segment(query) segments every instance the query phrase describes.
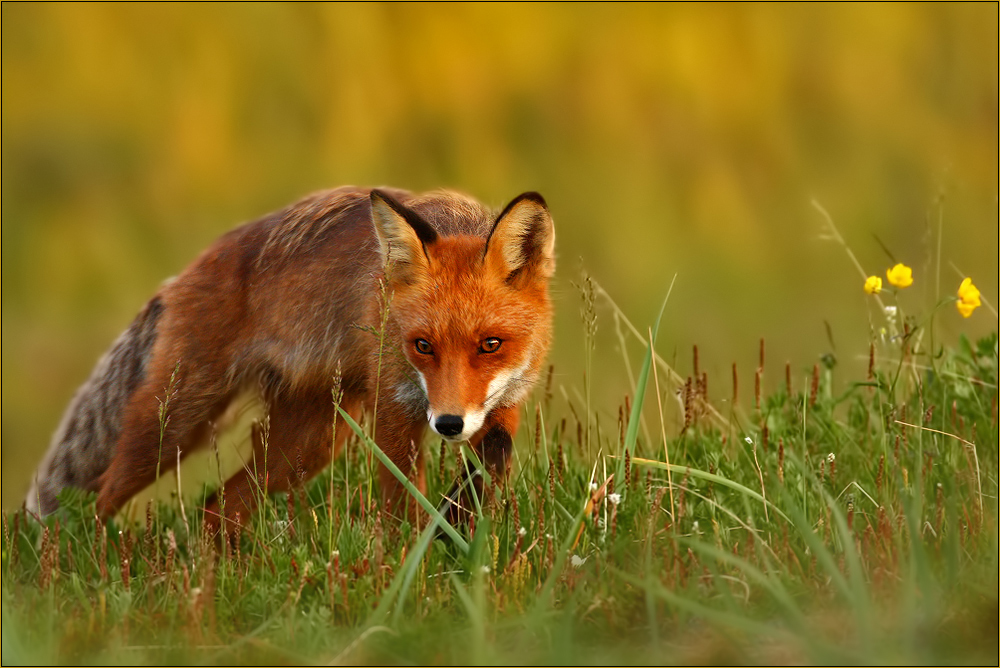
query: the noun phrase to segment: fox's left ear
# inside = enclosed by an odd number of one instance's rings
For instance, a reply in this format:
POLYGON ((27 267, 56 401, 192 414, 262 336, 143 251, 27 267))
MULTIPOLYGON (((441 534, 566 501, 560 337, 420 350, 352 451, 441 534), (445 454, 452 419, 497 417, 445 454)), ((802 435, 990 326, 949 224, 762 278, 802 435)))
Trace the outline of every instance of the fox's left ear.
POLYGON ((555 238, 554 225, 544 199, 537 192, 528 192, 520 195, 510 202, 497 219, 487 240, 485 252, 485 262, 505 275, 508 283, 519 281, 524 277, 547 279, 553 275, 555 268, 554 246, 555 238))

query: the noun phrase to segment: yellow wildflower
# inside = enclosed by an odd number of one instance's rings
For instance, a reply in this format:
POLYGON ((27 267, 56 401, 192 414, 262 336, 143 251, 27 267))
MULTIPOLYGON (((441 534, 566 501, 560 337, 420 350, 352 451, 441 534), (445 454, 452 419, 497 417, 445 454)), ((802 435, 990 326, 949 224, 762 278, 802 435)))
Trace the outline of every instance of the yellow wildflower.
POLYGON ((898 263, 886 272, 889 283, 898 288, 905 288, 913 284, 912 269, 902 263, 898 263))
POLYGON ((958 290, 958 300, 956 305, 962 316, 966 318, 970 317, 973 311, 981 305, 980 292, 972 282, 971 278, 966 277, 962 282, 958 290))
POLYGON ((981 305, 980 302, 980 292, 977 287, 973 284, 971 278, 966 277, 962 282, 958 290, 959 299, 968 302, 973 303, 977 306, 981 305))
POLYGON ((868 295, 878 294, 882 288, 882 281, 880 277, 872 275, 867 278, 864 284, 864 290, 868 295))

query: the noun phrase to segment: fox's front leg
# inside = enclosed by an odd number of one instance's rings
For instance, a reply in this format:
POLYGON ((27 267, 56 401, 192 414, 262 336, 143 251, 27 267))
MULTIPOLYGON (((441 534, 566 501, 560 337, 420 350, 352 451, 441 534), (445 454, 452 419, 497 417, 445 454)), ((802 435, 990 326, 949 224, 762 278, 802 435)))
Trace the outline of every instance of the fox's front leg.
MULTIPOLYGON (((206 501, 205 522, 209 532, 214 535, 222 528, 228 535, 238 526, 245 526, 250 522, 264 493, 283 492, 302 484, 323 469, 340 449, 350 430, 342 417, 336 415, 328 391, 318 390, 270 397, 268 403, 269 428, 266 437, 262 430, 254 429, 252 433, 254 452, 252 460, 232 476, 224 485, 206 501), (336 434, 336 442, 331 441, 336 434)), ((356 420, 360 417, 361 402, 358 397, 348 395, 341 400, 341 408, 356 420)))
POLYGON ((518 406, 497 408, 487 418, 483 427, 470 441, 471 446, 485 467, 495 483, 501 486, 505 484, 509 471, 509 465, 513 449, 513 437, 519 424, 520 415, 518 406))
MULTIPOLYGON (((494 484, 504 486, 509 473, 509 465, 513 449, 513 436, 519 424, 520 413, 517 406, 497 408, 487 417, 482 428, 470 440, 470 445, 485 468, 494 484)), ((451 524, 468 523, 476 507, 476 501, 471 494, 475 493, 476 499, 483 500, 484 477, 471 460, 466 461, 466 471, 462 473, 453 485, 439 509, 451 524)))
MULTIPOLYGON (((426 494, 426 482, 424 470, 424 457, 421 444, 427 422, 425 416, 407 407, 394 403, 386 402, 378 407, 375 441, 391 461, 416 487, 422 494, 426 494)), ((387 513, 400 518, 406 517, 413 521, 417 519, 418 505, 410 496, 403 485, 387 467, 381 465, 379 473, 384 506, 387 513)))

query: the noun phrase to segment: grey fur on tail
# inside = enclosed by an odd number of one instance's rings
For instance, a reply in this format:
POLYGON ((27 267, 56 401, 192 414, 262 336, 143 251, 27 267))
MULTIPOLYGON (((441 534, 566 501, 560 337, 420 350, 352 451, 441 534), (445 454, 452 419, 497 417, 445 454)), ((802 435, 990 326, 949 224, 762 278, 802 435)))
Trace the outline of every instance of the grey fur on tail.
POLYGON ((58 508, 57 494, 66 486, 96 491, 99 479, 110 464, 120 432, 122 416, 128 399, 145 376, 147 362, 157 335, 157 324, 165 308, 159 297, 153 297, 98 362, 87 381, 78 389, 63 416, 44 459, 35 474, 25 503, 28 510, 45 516, 58 508))

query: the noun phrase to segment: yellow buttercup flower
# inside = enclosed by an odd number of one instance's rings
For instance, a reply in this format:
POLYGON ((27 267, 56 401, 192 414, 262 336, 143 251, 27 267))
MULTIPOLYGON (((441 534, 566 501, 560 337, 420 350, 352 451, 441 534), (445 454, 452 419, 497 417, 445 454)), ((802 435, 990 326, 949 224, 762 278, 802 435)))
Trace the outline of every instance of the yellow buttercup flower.
POLYGON ((977 306, 981 305, 980 298, 980 292, 977 287, 973 284, 971 278, 966 277, 962 282, 958 290, 958 295, 960 300, 973 303, 977 306))
POLYGON ((870 295, 878 294, 882 288, 882 281, 880 277, 872 275, 867 278, 864 284, 864 291, 870 295))
POLYGON ((898 263, 886 272, 889 283, 898 288, 905 288, 913 284, 912 269, 902 263, 898 263))
POLYGON ((970 317, 973 311, 981 305, 980 292, 977 287, 973 284, 971 278, 966 277, 962 282, 958 290, 958 300, 956 305, 962 316, 966 318, 970 317))

